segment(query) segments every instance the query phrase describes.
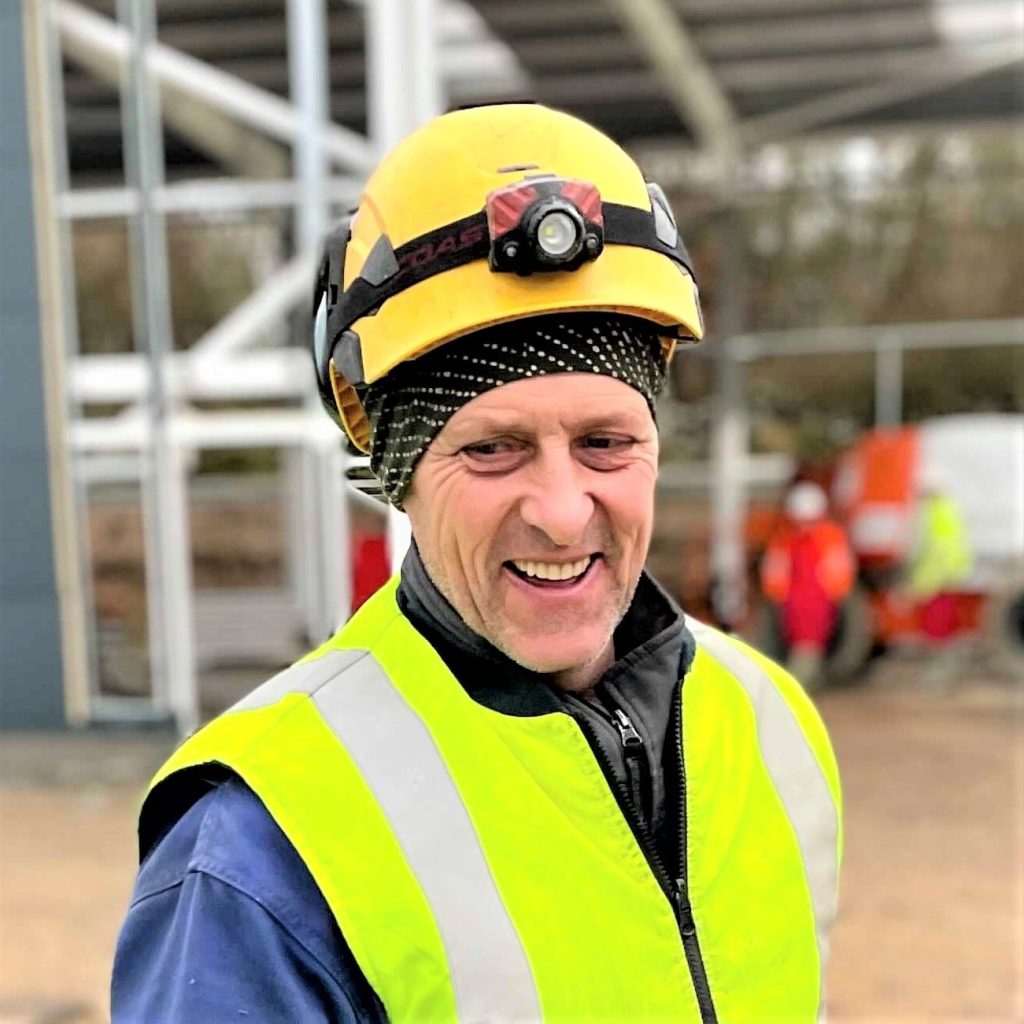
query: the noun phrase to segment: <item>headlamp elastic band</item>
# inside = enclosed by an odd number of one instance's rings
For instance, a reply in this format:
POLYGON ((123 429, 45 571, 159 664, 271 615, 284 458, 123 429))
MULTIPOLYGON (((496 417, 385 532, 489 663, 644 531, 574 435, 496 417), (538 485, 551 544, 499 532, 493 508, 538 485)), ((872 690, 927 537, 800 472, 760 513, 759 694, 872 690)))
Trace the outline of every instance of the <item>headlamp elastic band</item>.
MULTIPOLYGON (((328 320, 326 353, 330 353, 337 337, 358 320, 381 306, 384 302, 417 283, 457 267, 488 257, 490 244, 486 213, 481 211, 418 236, 394 250, 383 235, 368 257, 361 273, 343 293, 332 310, 328 320)), ((604 221, 604 243, 646 248, 674 260, 690 277, 694 277, 689 255, 680 236, 675 232, 674 244, 670 245, 657 236, 655 214, 627 205, 605 202, 602 206, 604 221)))

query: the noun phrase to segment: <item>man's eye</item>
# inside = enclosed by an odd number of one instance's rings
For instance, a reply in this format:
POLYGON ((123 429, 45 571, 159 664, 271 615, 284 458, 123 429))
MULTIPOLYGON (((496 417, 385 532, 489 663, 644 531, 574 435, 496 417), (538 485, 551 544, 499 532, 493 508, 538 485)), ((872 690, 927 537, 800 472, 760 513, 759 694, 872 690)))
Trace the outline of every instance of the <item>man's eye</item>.
POLYGON ((509 451, 517 450, 516 443, 505 439, 499 439, 474 443, 464 446, 461 451, 472 456, 485 457, 499 455, 509 451))
POLYGON ((522 462, 527 453, 528 447, 525 442, 514 438, 496 438, 467 444, 458 452, 473 470, 485 472, 500 472, 513 469, 522 462))
POLYGON ((608 451, 621 450, 630 446, 634 442, 630 438, 606 436, 602 435, 593 435, 586 437, 583 441, 583 446, 587 448, 602 451, 608 451))

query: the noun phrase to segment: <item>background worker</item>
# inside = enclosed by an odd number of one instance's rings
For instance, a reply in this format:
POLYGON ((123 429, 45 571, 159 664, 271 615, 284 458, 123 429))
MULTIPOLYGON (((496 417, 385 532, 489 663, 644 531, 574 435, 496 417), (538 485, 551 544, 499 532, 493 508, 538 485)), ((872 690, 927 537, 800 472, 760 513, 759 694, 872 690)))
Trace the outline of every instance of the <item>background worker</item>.
POLYGON ((112 996, 114 1023, 361 1022, 816 1021, 821 1011, 828 931, 835 914, 840 837, 839 777, 823 725, 797 684, 767 658, 686 616, 643 569, 652 533, 658 450, 655 405, 675 343, 702 333, 692 270, 665 199, 621 149, 587 124, 537 105, 512 104, 452 112, 407 138, 372 175, 354 218, 329 237, 316 287, 315 358, 324 403, 370 461, 388 501, 409 514, 414 542, 400 572, 335 637, 188 739, 158 774, 139 818, 143 863, 119 945, 112 996))
POLYGON ((910 598, 918 603, 921 631, 928 646, 937 648, 944 645, 957 630, 957 604, 954 592, 971 571, 972 560, 962 514, 959 507, 950 494, 944 476, 937 469, 925 468, 919 478, 911 544, 906 564, 905 585, 910 598))
POLYGON ((761 567, 761 590, 776 606, 787 651, 787 668, 809 690, 821 684, 826 650, 837 625, 840 607, 855 583, 856 564, 843 528, 828 516, 828 499, 822 487, 811 481, 801 481, 791 487, 785 497, 783 521, 769 542, 761 567))

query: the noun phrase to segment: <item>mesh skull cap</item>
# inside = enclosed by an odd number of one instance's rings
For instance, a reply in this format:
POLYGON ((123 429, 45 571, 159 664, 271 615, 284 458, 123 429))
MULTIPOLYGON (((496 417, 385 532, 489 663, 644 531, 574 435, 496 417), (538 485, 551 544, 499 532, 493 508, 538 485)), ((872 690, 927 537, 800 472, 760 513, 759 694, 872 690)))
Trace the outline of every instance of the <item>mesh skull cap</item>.
POLYGON ((651 411, 666 377, 666 359, 655 325, 622 316, 580 313, 539 317, 495 326, 437 349, 423 357, 406 363, 366 390, 362 398, 372 427, 371 467, 390 503, 401 509, 418 462, 452 415, 476 396, 513 381, 552 374, 577 373, 600 374, 623 381, 643 395, 651 411))

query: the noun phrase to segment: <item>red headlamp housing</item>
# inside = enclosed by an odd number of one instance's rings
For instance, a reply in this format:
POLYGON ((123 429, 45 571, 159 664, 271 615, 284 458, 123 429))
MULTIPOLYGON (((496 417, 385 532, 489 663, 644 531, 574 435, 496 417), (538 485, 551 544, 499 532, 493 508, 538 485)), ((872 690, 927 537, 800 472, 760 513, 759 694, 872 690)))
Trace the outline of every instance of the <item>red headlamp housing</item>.
POLYGON ((600 194, 595 185, 575 179, 560 179, 553 176, 537 176, 491 191, 486 198, 485 209, 489 238, 489 263, 493 271, 514 273, 524 276, 537 272, 575 269, 599 256, 604 247, 604 217, 600 194))

